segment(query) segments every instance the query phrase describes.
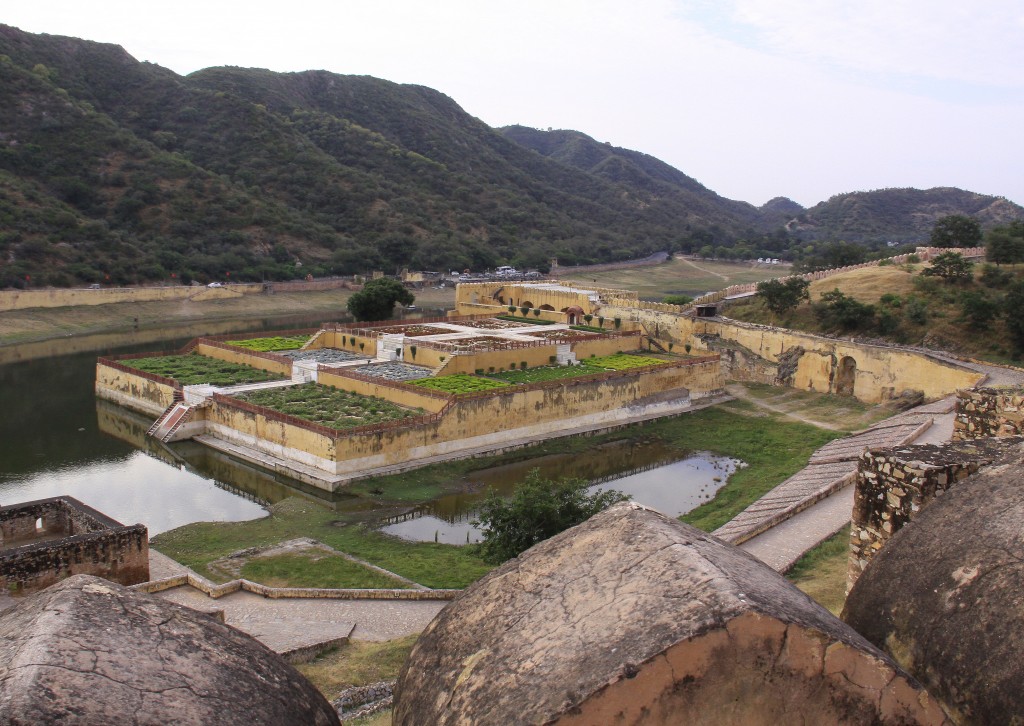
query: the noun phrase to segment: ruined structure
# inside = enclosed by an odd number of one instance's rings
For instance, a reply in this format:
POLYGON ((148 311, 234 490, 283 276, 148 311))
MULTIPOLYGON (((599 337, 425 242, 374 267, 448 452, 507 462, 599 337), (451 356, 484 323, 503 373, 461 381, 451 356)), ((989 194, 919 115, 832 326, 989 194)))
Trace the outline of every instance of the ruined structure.
POLYGON ((1019 439, 988 440, 1004 450, 993 463, 954 486, 923 509, 880 550, 860 576, 847 599, 843 619, 877 646, 884 649, 943 703, 958 724, 1024 724, 1024 616, 1020 589, 1024 578, 1024 540, 1020 524, 1024 521, 1024 443, 1019 439))
POLYGON ((957 414, 954 424, 953 440, 962 440, 993 436, 998 437, 1024 435, 1024 389, 982 388, 977 390, 963 390, 957 392, 957 414))
POLYGON ((45 588, 71 575, 82 574, 96 575, 128 586, 149 580, 148 529, 142 524, 125 526, 68 495, 0 507, 0 588, 15 594, 28 594, 45 588))
POLYGON ((0 617, 0 724, 64 724, 68 726, 106 724, 245 724, 325 726, 338 723, 337 714, 323 696, 293 668, 256 640, 205 615, 94 577, 80 574, 24 600, 0 617))
POLYGON ((934 724, 947 722, 939 706, 882 653, 759 561, 722 541, 639 505, 624 502, 533 548, 476 582, 434 620, 416 645, 395 687, 395 724, 565 723, 570 724, 710 723, 719 724, 837 723, 934 724))

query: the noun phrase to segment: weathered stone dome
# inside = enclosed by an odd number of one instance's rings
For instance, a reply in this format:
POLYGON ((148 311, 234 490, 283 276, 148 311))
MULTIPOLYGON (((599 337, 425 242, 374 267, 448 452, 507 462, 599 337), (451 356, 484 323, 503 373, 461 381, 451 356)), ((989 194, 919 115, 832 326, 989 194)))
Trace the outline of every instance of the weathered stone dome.
POLYGON ((65 580, 29 598, 0 616, 0 724, 110 725, 114 724, 283 725, 338 724, 338 716, 321 693, 279 656, 249 636, 201 614, 96 577, 80 575, 65 580))
POLYGON ((889 653, 947 707, 956 720, 964 723, 993 724, 1024 723, 1024 443, 1007 443, 1004 457, 952 488, 923 509, 878 552, 850 592, 842 618, 856 630, 889 653))
POLYGON ((946 717, 934 701, 899 670, 889 658, 754 557, 703 532, 633 503, 622 503, 533 548, 475 583, 438 615, 418 641, 395 687, 395 724, 640 724, 665 723, 752 724, 807 723, 943 723, 946 717))

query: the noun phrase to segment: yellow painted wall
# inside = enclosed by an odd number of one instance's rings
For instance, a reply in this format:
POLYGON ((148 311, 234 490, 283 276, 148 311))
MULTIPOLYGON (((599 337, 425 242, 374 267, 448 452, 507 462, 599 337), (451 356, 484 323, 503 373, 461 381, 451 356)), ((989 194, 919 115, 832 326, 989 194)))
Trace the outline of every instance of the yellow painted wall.
MULTIPOLYGON (((473 373, 478 369, 482 369, 487 373, 492 366, 495 372, 512 368, 520 369, 520 361, 526 361, 528 367, 535 367, 550 364, 550 358, 556 354, 556 345, 548 345, 505 351, 482 352, 469 355, 463 355, 455 356, 456 360, 446 365, 444 370, 444 374, 465 373, 473 373)), ((407 356, 406 361, 412 362, 407 356)))
POLYGON ((113 401, 134 410, 149 414, 159 414, 173 402, 174 386, 153 381, 138 375, 116 369, 98 361, 96 371, 95 391, 98 397, 113 401))
POLYGON ((241 294, 254 294, 262 292, 262 283, 234 284, 221 288, 212 288, 187 286, 89 289, 57 289, 0 291, 0 311, 85 305, 98 305, 127 302, 176 301, 187 299, 205 300, 237 297, 241 294))
POLYGON ((354 465, 345 462, 361 459, 360 467, 408 462, 417 450, 440 453, 458 451, 460 440, 504 432, 516 428, 563 422, 574 418, 672 398, 678 399, 719 390, 723 384, 717 357, 691 366, 666 368, 644 373, 630 372, 600 381, 569 379, 552 386, 529 390, 519 387, 479 397, 458 397, 439 419, 367 433, 341 434, 335 438, 215 402, 206 414, 217 436, 242 442, 273 454, 322 468, 335 467, 338 472, 350 471, 354 465))
POLYGON ((241 350, 230 350, 206 344, 200 342, 193 351, 196 353, 217 359, 248 366, 287 377, 291 376, 291 362, 278 361, 260 357, 241 350))
POLYGON ((571 344, 571 349, 580 361, 593 356, 598 357, 615 354, 621 351, 626 352, 638 350, 640 346, 640 333, 635 335, 607 338, 584 339, 571 344))
POLYGON ((321 347, 337 349, 371 357, 375 357, 377 349, 376 338, 341 331, 329 330, 324 332, 321 347), (355 338, 355 345, 350 342, 351 338, 355 338), (360 349, 360 342, 364 347, 360 349))
POLYGON ((332 373, 321 371, 318 375, 318 382, 322 384, 364 395, 372 396, 385 399, 399 405, 411 408, 423 408, 426 412, 435 413, 441 410, 447 403, 447 397, 436 397, 403 388, 370 382, 332 373))

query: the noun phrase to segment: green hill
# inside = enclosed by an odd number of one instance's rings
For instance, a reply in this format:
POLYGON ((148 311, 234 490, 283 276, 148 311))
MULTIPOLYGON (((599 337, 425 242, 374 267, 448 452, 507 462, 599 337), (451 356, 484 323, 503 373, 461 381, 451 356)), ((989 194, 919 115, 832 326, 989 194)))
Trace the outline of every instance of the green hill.
MULTIPOLYGON (((154 64, 138 62, 118 46, 49 35, 34 35, 0 24, 0 287, 213 279, 277 279, 314 274, 347 274, 377 269, 479 269, 502 264, 543 267, 551 256, 568 265, 629 259, 668 249, 691 251, 740 244, 749 252, 762 247, 778 257, 807 230, 781 231, 803 211, 790 200, 776 199, 761 208, 724 198, 654 157, 601 144, 578 132, 542 132, 517 126, 496 131, 463 111, 451 98, 429 88, 319 71, 276 73, 260 69, 210 68, 184 77, 154 64)), ((823 234, 842 235, 845 222, 834 220, 823 234)), ((819 211, 810 222, 833 218, 819 211)))

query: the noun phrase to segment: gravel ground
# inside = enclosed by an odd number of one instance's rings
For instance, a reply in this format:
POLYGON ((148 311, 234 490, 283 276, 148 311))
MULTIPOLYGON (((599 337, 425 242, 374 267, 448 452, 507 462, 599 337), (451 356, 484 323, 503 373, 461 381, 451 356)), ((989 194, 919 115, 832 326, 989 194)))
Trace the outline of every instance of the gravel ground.
POLYGON ((417 380, 431 376, 432 370, 428 368, 402 363, 388 363, 376 364, 355 369, 358 374, 394 381, 400 381, 417 380))

